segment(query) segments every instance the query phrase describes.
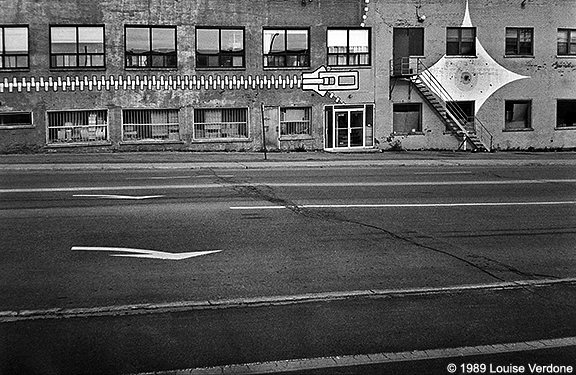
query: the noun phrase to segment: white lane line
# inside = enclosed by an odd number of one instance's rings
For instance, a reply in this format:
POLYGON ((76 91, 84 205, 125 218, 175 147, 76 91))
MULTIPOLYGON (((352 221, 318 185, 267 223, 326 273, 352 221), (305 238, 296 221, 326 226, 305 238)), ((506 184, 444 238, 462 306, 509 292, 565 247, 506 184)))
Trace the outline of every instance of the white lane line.
POLYGON ((0 311, 0 323, 26 320, 53 319, 76 317, 85 317, 165 313, 173 311, 184 311, 216 309, 242 308, 285 305, 325 301, 334 301, 352 298, 371 297, 369 298, 394 296, 398 297, 422 295, 436 295, 458 293, 470 291, 491 290, 512 290, 524 288, 530 288, 545 287, 560 284, 576 284, 576 278, 525 280, 479 284, 471 284, 431 288, 381 289, 311 293, 304 294, 212 300, 186 301, 159 303, 150 303, 123 305, 102 306, 98 307, 58 308, 31 310, 14 310, 0 311))
POLYGON ((183 176, 185 175, 181 176, 163 176, 141 177, 129 177, 124 179, 129 180, 162 180, 177 179, 210 178, 216 178, 220 177, 223 178, 227 178, 234 177, 234 175, 194 175, 196 176, 191 175, 183 176))
POLYGON ((440 175, 459 174, 471 174, 474 172, 468 171, 447 171, 445 172, 413 172, 413 174, 418 175, 440 175))
POLYGON ((292 183, 265 183, 267 182, 244 184, 235 184, 229 183, 166 185, 118 186, 111 186, 65 187, 39 188, 14 188, 0 189, 0 193, 20 193, 53 192, 88 191, 130 190, 171 189, 206 189, 228 187, 256 186, 281 187, 377 187, 425 186, 453 186, 476 185, 504 185, 527 184, 568 183, 576 183, 576 179, 544 179, 540 180, 509 180, 487 181, 445 181, 385 182, 340 182, 326 183, 314 182, 292 183))
POLYGON ((192 252, 174 253, 144 249, 138 249, 118 247, 97 247, 73 246, 70 251, 97 251, 114 252, 125 253, 123 254, 112 254, 113 257, 122 257, 145 258, 150 259, 173 260, 181 260, 219 252, 222 250, 198 251, 192 252))
MULTIPOLYGON (((157 375, 190 375, 201 374, 205 375, 220 374, 260 374, 310 370, 392 363, 453 358, 458 358, 458 366, 462 361, 462 357, 500 354, 576 346, 576 337, 564 337, 529 341, 471 346, 395 352, 347 355, 273 361, 219 366, 154 372, 157 375)), ((575 367, 571 365, 562 365, 566 369, 560 373, 572 373, 575 367)))
POLYGON ((333 208, 337 209, 346 208, 423 208, 446 207, 460 207, 495 206, 524 206, 547 205, 569 205, 576 204, 576 201, 536 201, 534 202, 474 202, 452 203, 409 203, 387 204, 307 204, 291 206, 279 206, 275 205, 263 206, 231 206, 230 210, 256 210, 279 209, 284 209, 293 207, 298 208, 333 208))
POLYGON ((164 197, 164 195, 160 195, 140 196, 116 195, 111 195, 89 194, 76 194, 72 196, 74 197, 93 198, 105 199, 134 200, 140 200, 158 198, 164 197))

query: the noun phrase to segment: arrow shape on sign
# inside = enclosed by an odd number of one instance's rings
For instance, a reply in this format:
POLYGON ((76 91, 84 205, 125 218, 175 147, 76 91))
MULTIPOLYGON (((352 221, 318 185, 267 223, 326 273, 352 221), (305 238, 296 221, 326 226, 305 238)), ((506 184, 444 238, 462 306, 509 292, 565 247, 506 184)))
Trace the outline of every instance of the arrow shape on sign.
POLYGON ((203 251, 179 253, 173 253, 142 249, 138 249, 115 247, 91 247, 75 246, 70 249, 73 251, 104 251, 126 253, 124 254, 111 254, 111 256, 120 257, 128 257, 143 258, 169 260, 180 260, 219 252, 222 250, 203 251))
POLYGON ((77 197, 89 197, 93 198, 112 199, 119 199, 136 200, 140 200, 165 197, 162 195, 140 196, 117 195, 111 195, 85 194, 77 194, 72 196, 77 197))

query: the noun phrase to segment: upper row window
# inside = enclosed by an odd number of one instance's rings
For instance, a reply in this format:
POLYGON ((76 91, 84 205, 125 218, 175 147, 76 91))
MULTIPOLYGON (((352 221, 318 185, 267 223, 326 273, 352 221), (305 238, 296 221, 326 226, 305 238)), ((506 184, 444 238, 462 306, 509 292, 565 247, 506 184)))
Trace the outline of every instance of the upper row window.
POLYGON ((354 65, 365 66, 370 65, 370 38, 369 29, 328 29, 327 40, 328 65, 333 66, 345 66, 354 65))
POLYGON ((447 28, 446 43, 446 55, 453 55, 476 56, 476 28, 469 27, 452 28, 452 27, 447 28))
POLYGON ((16 26, 0 26, 0 69, 24 69, 29 67, 28 54, 28 27, 16 26))
POLYGON ((576 55, 576 30, 564 29, 559 29, 557 39, 557 51, 558 55, 576 55))
POLYGON ((265 29, 263 33, 263 47, 264 67, 310 67, 309 33, 307 29, 265 29))
POLYGON ((125 31, 125 64, 126 68, 177 68, 176 40, 176 27, 159 27, 137 26, 126 26, 125 31))
POLYGON ((196 63, 198 68, 241 68, 245 66, 244 57, 244 30, 237 28, 196 28, 196 63))
POLYGON ((54 26, 50 28, 50 68, 72 68, 101 67, 105 67, 104 34, 104 26, 54 26))

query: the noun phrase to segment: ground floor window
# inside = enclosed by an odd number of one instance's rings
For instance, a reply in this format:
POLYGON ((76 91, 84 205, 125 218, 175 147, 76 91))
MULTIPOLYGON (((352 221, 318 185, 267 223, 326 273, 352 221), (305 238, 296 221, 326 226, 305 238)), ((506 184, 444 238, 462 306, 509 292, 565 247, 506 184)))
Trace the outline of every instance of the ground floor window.
POLYGON ((422 103, 400 103, 393 105, 393 132, 396 134, 412 134, 422 132, 422 103))
POLYGON ((557 118, 556 127, 560 128, 567 127, 572 127, 576 126, 576 100, 557 100, 557 118))
POLYGON ((122 135, 124 141, 167 140, 179 140, 179 122, 178 115, 179 111, 176 109, 126 109, 122 111, 122 135))
MULTIPOLYGON (((475 131, 474 120, 475 122, 475 101, 447 101, 446 104, 446 108, 459 123, 464 128, 469 131, 475 131)), ((446 131, 450 132, 451 130, 447 124, 446 131)))
POLYGON ((47 114, 47 144, 72 143, 80 142, 85 143, 106 141, 108 137, 108 127, 107 110, 72 110, 68 111, 49 111, 47 114))
POLYGON ((280 110, 280 131, 281 136, 298 135, 311 135, 311 107, 282 107, 280 110))
POLYGON ((0 112, 0 128, 24 127, 28 127, 33 125, 32 120, 32 114, 29 112, 0 112))
POLYGON ((523 101, 505 101, 505 130, 522 130, 531 128, 531 101, 521 100, 523 101))
POLYGON ((218 109, 194 109, 194 135, 195 139, 211 139, 234 138, 248 138, 248 108, 220 108, 218 109))
POLYGON ((373 147, 374 142, 373 137, 373 104, 357 105, 325 106, 325 148, 330 149, 373 147))

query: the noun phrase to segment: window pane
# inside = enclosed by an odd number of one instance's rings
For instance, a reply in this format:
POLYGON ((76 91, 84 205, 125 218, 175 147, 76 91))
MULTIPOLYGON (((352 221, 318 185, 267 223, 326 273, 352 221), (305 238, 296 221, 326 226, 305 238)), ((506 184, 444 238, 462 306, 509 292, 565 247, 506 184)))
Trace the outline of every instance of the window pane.
POLYGON ((287 51, 308 51, 308 32, 305 30, 288 30, 287 35, 287 51))
POLYGON ((424 28, 410 28, 406 30, 408 30, 409 46, 409 56, 424 56, 424 28))
MULTIPOLYGON (((5 43, 5 53, 28 53, 28 32, 27 28, 8 27, 4 29, 5 43)), ((0 40, 0 51, 2 51, 2 45, 0 40)))
POLYGON ((79 45, 78 45, 80 53, 104 53, 104 27, 79 27, 78 30, 79 45))
POLYGON ((197 34, 196 47, 198 53, 207 54, 218 54, 220 50, 219 41, 219 30, 215 29, 197 29, 197 34))
POLYGON ((448 28, 447 31, 447 42, 458 42, 460 38, 459 31, 459 29, 453 28, 448 28))
POLYGON ((327 40, 328 50, 329 53, 347 53, 347 30, 328 30, 327 40))
POLYGON ((152 51, 159 53, 166 53, 175 52, 176 48, 176 30, 172 28, 152 28, 152 51))
POLYGON ((559 100, 557 103, 557 127, 571 127, 576 126, 576 100, 559 100))
POLYGON ((368 52, 369 48, 368 39, 368 30, 350 30, 349 37, 349 52, 368 52))
POLYGON ((126 51, 133 53, 141 53, 150 52, 149 28, 126 28, 126 51))
POLYGON ((31 113, 0 113, 0 126, 23 125, 32 125, 32 118, 31 113))
POLYGON ((221 30, 221 45, 220 47, 221 51, 228 51, 237 52, 243 50, 243 31, 239 30, 221 30))
POLYGON ((264 54, 268 54, 278 52, 285 52, 284 37, 285 30, 265 30, 264 33, 263 48, 264 54))
POLYGON ((469 42, 474 41, 475 37, 475 30, 472 28, 462 28, 461 31, 462 41, 465 42, 469 42))
POLYGON ((51 53, 77 53, 76 42, 76 27, 51 27, 51 53))

